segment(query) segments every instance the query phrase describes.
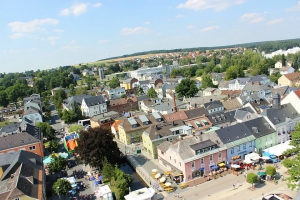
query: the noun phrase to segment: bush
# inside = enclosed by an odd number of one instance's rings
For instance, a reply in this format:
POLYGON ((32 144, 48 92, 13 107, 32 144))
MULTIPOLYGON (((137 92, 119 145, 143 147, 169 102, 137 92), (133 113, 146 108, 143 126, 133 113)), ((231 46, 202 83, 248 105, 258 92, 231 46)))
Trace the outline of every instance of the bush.
POLYGON ((252 186, 253 188, 253 184, 256 183, 257 183, 257 175, 253 173, 249 173, 248 175, 247 173, 247 179, 248 183, 252 184, 252 186))
POLYGON ((273 166, 267 166, 266 169, 266 174, 272 176, 274 176, 276 173, 276 168, 273 166))

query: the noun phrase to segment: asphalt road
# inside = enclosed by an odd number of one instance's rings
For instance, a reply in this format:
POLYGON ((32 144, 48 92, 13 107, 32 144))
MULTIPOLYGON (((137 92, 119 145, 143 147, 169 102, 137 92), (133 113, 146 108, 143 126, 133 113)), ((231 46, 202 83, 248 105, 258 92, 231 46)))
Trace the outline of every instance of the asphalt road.
POLYGON ((52 124, 51 122, 52 127, 56 130, 60 130, 63 126, 61 122, 62 122, 61 119, 58 114, 57 110, 55 110, 55 107, 52 103, 50 106, 51 116, 52 124))

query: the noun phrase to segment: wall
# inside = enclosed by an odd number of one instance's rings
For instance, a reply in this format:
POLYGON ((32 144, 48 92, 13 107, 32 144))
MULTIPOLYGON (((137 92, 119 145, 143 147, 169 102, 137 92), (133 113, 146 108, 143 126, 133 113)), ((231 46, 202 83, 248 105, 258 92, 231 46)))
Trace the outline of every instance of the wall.
POLYGON ((42 117, 39 113, 35 113, 33 114, 24 115, 23 118, 24 119, 26 117, 32 121, 36 123, 39 122, 43 122, 42 117))
POLYGON ((7 149, 0 151, 0 154, 5 154, 11 152, 22 150, 34 153, 42 157, 44 157, 43 145, 40 143, 34 143, 32 144, 26 145, 13 148, 7 149), (32 146, 35 146, 35 150, 31 150, 28 148, 32 146))
POLYGON ((261 153, 264 149, 268 148, 277 144, 276 141, 276 132, 272 132, 274 133, 271 133, 262 137, 258 138, 256 138, 255 143, 256 153, 261 153))
POLYGON ((133 101, 129 102, 125 104, 110 106, 107 108, 108 112, 111 111, 115 111, 119 113, 123 114, 123 112, 128 112, 132 110, 137 110, 139 109, 138 104, 138 102, 134 102, 133 101))
POLYGON ((298 96, 296 95, 294 91, 291 91, 281 102, 282 106, 284 104, 292 103, 291 104, 299 114, 300 112, 300 100, 298 96))
POLYGON ((255 144, 254 140, 250 142, 248 142, 246 143, 246 147, 244 150, 243 144, 239 145, 235 146, 234 148, 234 152, 232 155, 231 150, 233 148, 228 148, 227 151, 227 158, 228 162, 232 162, 232 157, 236 156, 241 155, 241 161, 245 159, 244 158, 245 155, 251 153, 249 152, 254 152, 255 144), (240 147, 240 149, 238 152, 238 146, 240 147), (251 147, 250 145, 251 142, 251 147))
POLYGON ((278 80, 278 86, 288 86, 292 87, 293 85, 294 84, 285 77, 286 76, 281 76, 278 80))
MULTIPOLYGON (((132 134, 132 135, 136 138, 140 137, 140 141, 137 142, 142 142, 142 135, 144 131, 147 128, 143 128, 141 129, 128 132, 125 132, 125 131, 122 126, 119 126, 119 133, 120 141, 125 144, 128 145, 132 144, 131 139, 131 132, 132 134)), ((136 142, 135 142, 133 143, 138 143, 136 142)))

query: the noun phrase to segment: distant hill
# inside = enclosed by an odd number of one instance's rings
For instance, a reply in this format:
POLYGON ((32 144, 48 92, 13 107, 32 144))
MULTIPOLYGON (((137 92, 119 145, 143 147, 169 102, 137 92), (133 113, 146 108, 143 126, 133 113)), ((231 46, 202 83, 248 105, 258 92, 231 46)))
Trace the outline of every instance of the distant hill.
POLYGON ((123 58, 134 56, 137 56, 149 54, 159 54, 163 53, 182 52, 200 51, 207 50, 221 49, 228 48, 242 47, 251 48, 257 48, 261 51, 265 51, 265 53, 269 53, 280 49, 287 50, 287 49, 295 47, 300 46, 300 38, 295 39, 282 40, 270 41, 254 42, 250 43, 238 44, 222 46, 206 47, 183 48, 167 50, 156 50, 141 52, 134 53, 121 56, 113 57, 108 58, 99 60, 100 61, 123 58))

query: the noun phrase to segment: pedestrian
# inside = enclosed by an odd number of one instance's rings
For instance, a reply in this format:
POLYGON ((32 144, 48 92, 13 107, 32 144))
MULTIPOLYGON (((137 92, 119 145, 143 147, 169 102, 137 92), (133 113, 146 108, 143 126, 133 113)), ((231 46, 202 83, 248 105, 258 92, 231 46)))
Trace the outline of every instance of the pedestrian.
POLYGON ((233 189, 235 189, 235 185, 233 183, 233 189))
POLYGON ((246 172, 244 170, 243 174, 246 179, 246 172))
POLYGON ((237 183, 237 187, 241 186, 240 185, 239 180, 237 183))
POLYGON ((282 174, 281 177, 282 183, 284 180, 284 176, 282 174))

